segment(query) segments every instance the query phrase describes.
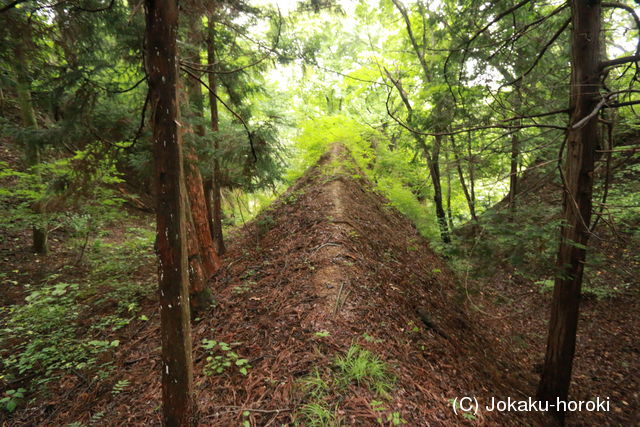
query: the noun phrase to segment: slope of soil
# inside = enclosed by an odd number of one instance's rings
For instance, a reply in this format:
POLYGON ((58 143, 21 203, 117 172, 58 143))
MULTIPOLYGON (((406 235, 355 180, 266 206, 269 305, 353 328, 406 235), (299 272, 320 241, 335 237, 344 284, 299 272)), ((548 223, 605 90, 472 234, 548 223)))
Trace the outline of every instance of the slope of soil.
MULTIPOLYGON (((409 425, 450 425, 471 422, 489 425, 545 425, 545 419, 538 414, 501 413, 482 411, 466 418, 454 413, 449 399, 466 396, 477 397, 481 403, 488 403, 491 396, 525 398, 534 394, 536 376, 519 362, 509 358, 502 342, 492 336, 481 318, 466 311, 465 290, 456 283, 446 264, 435 255, 408 220, 389 205, 353 165, 351 157, 341 145, 334 145, 329 153, 271 207, 233 236, 225 264, 211 283, 217 303, 209 312, 201 313, 193 326, 196 393, 201 425, 262 425, 313 424, 308 411, 322 404, 331 417, 325 424, 374 425, 405 422, 409 425), (340 381, 336 360, 355 345, 376 355, 386 364, 388 393, 376 391, 369 381, 340 381), (203 344, 203 339, 222 341, 250 365, 245 376, 233 363, 219 374, 204 374, 209 357, 230 355, 229 351, 214 353, 203 344), (303 384, 315 375, 328 384, 320 397, 303 384)), ((117 378, 104 381, 65 378, 51 390, 51 396, 15 414, 10 425, 64 425, 74 422, 92 424, 91 417, 102 413, 97 425, 155 425, 160 423, 159 341, 158 318, 155 301, 149 301, 144 311, 150 320, 126 334, 114 359, 117 378), (116 379, 130 382, 125 392, 113 392, 116 379)))
MULTIPOLYGON (((586 401, 599 398, 611 398, 611 412, 569 412, 566 421, 567 425, 640 425, 640 346, 637 341, 640 334, 640 247, 637 232, 640 223, 625 223, 617 219, 618 212, 604 216, 590 240, 586 264, 591 266, 585 274, 572 379, 569 399, 586 401)), ((542 287, 540 282, 511 265, 508 260, 495 258, 488 262, 484 254, 476 254, 472 262, 477 264, 486 263, 493 266, 487 277, 467 279, 466 287, 473 290, 472 302, 482 309, 478 314, 515 357, 526 365, 532 373, 539 377, 545 351, 552 290, 550 280, 547 288, 542 287)), ((526 216, 532 211, 546 211, 546 217, 536 219, 541 224, 558 219, 562 199, 562 187, 550 179, 534 180, 536 185, 523 185, 528 192, 518 200, 519 216, 516 216, 516 228, 526 229, 532 220, 526 216)), ((639 160, 626 156, 618 162, 612 175, 611 188, 630 188, 637 193, 640 189, 640 176, 633 166, 639 160)), ((555 260, 555 245, 536 254, 536 272, 540 279, 552 277, 555 260)), ((494 211, 507 207, 504 201, 495 207, 494 211)), ((485 226, 496 218, 483 218, 485 226)), ((491 235, 487 234, 484 239, 496 239, 491 235)), ((464 229, 468 237, 471 226, 464 229)))

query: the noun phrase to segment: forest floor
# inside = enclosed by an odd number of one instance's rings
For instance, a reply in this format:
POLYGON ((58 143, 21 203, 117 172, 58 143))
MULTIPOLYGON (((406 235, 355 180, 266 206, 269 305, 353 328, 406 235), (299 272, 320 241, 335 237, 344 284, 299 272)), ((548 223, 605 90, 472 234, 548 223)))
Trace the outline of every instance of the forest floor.
MULTIPOLYGON (((217 303, 208 311, 199 313, 193 324, 196 397, 201 425, 399 425, 549 425, 550 419, 538 413, 500 413, 481 410, 477 414, 454 412, 451 399, 467 396, 476 397, 483 408, 493 397, 519 399, 534 396, 539 375, 534 364, 542 361, 549 296, 526 284, 515 286, 507 271, 498 273, 491 283, 456 277, 410 222, 376 192, 342 146, 337 145, 273 204, 250 223, 232 233, 223 266, 210 283, 217 303), (249 365, 235 365, 241 359, 249 365)), ((114 369, 110 376, 101 379, 76 372, 62 377, 0 424, 17 425, 152 425, 160 424, 160 361, 159 316, 155 294, 147 294, 140 303, 140 318, 104 337, 121 341, 110 357, 114 369)), ((630 425, 639 421, 638 295, 622 294, 603 301, 585 301, 571 398, 611 397, 611 413, 577 413, 569 415, 568 424, 630 425)), ((20 282, 24 274, 39 274, 33 265, 70 262, 72 255, 55 248, 59 254, 45 260, 29 254, 25 232, 2 240, 0 267, 8 273, 2 280, 20 282)), ((132 275, 132 280, 151 287, 156 283, 151 256, 132 275)), ((3 293, 2 305, 16 303, 25 295, 18 284, 3 293)), ((97 308, 84 321, 98 321, 110 307, 97 308)), ((62 274, 82 276, 82 269, 70 269, 62 274)), ((126 234, 113 232, 113 239, 126 239, 126 234)))

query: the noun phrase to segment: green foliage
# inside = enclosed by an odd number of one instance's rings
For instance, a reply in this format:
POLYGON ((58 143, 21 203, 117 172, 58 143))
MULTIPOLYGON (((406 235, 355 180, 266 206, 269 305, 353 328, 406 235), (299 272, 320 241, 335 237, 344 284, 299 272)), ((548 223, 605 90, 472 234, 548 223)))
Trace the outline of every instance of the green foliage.
POLYGON ((303 425, 316 427, 337 426, 341 425, 334 410, 320 403, 311 403, 305 404, 300 408, 299 413, 303 421, 303 425))
MULTIPOLYGON (((296 419, 301 421, 305 425, 341 425, 341 420, 336 416, 339 406, 333 400, 336 396, 343 395, 346 388, 353 384, 359 387, 364 387, 383 397, 388 397, 394 382, 393 376, 388 373, 388 368, 385 363, 372 353, 354 344, 349 348, 344 356, 337 356, 331 369, 324 371, 316 368, 308 375, 298 380, 297 385, 303 402, 295 413, 296 419)), ((386 420, 394 425, 404 423, 399 413, 385 413, 386 420)), ((385 407, 379 411, 386 411, 385 407)))
POLYGON ((0 223, 0 227, 7 229, 22 229, 34 226, 42 228, 62 228, 69 230, 71 238, 78 241, 77 248, 83 247, 88 237, 105 225, 122 217, 121 208, 123 201, 112 186, 122 182, 115 168, 113 157, 96 155, 96 147, 90 147, 85 150, 76 151, 74 156, 39 164, 25 173, 12 169, 6 164, 0 164, 0 180, 10 184, 0 188, 0 206, 6 214, 0 223))
POLYGON ((236 367, 239 373, 246 376, 251 366, 248 359, 242 358, 235 352, 232 349, 231 345, 226 343, 208 339, 203 339, 201 348, 207 352, 206 362, 204 366, 204 373, 209 376, 222 374, 228 369, 236 367))
POLYGON ((128 388, 130 384, 129 380, 123 379, 125 380, 120 380, 116 382, 112 388, 112 391, 111 391, 114 396, 119 394, 123 392, 128 388))
POLYGON ((547 293, 553 290, 554 286, 554 280, 548 279, 544 280, 536 281, 535 284, 540 285, 540 292, 543 293, 547 293))
POLYGON ((478 225, 480 231, 474 236, 471 242, 462 238, 457 244, 458 256, 466 257, 471 264, 462 267, 470 267, 475 274, 490 275, 499 267, 507 265, 515 267, 520 275, 533 280, 538 280, 542 277, 555 274, 553 259, 556 255, 558 234, 561 222, 558 209, 551 209, 544 202, 528 205, 526 211, 520 211, 514 221, 507 220, 507 213, 499 211, 488 211, 483 214, 478 225))
MULTIPOLYGON (((591 297, 600 300, 614 297, 622 293, 630 287, 630 283, 625 283, 615 286, 614 286, 609 283, 593 283, 593 281, 586 271, 583 279, 582 290, 582 295, 585 297, 591 297)), ((549 293, 553 290, 555 282, 551 279, 547 279, 534 282, 540 286, 540 293, 549 293)))
POLYGON ((154 283, 133 281, 132 276, 136 270, 153 257, 153 232, 143 229, 129 229, 123 243, 104 243, 100 239, 88 252, 88 261, 94 268, 82 283, 59 282, 60 273, 52 274, 41 284, 24 284, 27 294, 24 304, 0 308, 0 358, 0 373, 8 379, 26 376, 33 377, 32 383, 35 389, 54 380, 66 372, 87 371, 101 377, 107 376, 112 368, 103 355, 115 351, 120 343, 118 339, 104 339, 105 334, 110 334, 138 319, 141 300, 153 293, 154 283), (97 308, 104 312, 97 321, 87 325, 85 320, 91 317, 97 308))
POLYGON ((30 291, 25 304, 3 308, 4 319, 0 331, 0 341, 4 346, 2 365, 3 374, 10 378, 16 375, 32 374, 36 376, 33 384, 40 385, 55 379, 60 371, 71 370, 81 370, 96 366, 100 354, 111 350, 119 345, 118 340, 110 341, 96 340, 79 334, 80 330, 76 322, 80 321, 82 312, 88 308, 81 298, 82 290, 78 284, 58 283, 44 285, 30 291))
POLYGON ((4 391, 4 396, 0 400, 0 406, 4 409, 9 412, 13 412, 21 401, 24 399, 24 394, 26 393, 26 389, 22 388, 14 389, 4 391))
POLYGON ((365 128, 354 120, 345 116, 339 115, 315 118, 304 122, 300 124, 300 133, 296 139, 297 152, 287 177, 290 183, 302 175, 308 167, 313 166, 327 150, 330 144, 337 142, 345 144, 351 149, 353 153, 359 155, 364 160, 368 158, 370 151, 366 148, 368 144, 365 137, 373 131, 365 128))
POLYGON ((376 400, 372 400, 370 403, 371 408, 376 412, 381 412, 380 416, 376 420, 379 424, 384 425, 385 421, 391 425, 396 426, 407 423, 407 421, 402 418, 400 412, 387 412, 385 415, 384 412, 389 410, 385 406, 384 402, 376 400))
POLYGON ((348 350, 345 356, 338 356, 334 362, 337 368, 336 377, 336 383, 340 386, 345 386, 354 381, 358 386, 364 385, 374 391, 379 395, 386 396, 392 387, 394 380, 387 372, 387 368, 384 362, 371 352, 353 344, 348 350))
POLYGON ((247 292, 251 289, 252 286, 256 284, 256 282, 252 280, 244 280, 241 284, 233 288, 233 292, 236 294, 243 294, 247 292))

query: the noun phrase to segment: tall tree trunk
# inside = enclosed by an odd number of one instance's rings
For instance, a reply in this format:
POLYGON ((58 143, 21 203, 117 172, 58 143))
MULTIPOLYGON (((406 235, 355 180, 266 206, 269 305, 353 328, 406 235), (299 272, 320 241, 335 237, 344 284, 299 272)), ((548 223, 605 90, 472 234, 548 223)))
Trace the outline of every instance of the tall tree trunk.
MULTIPOLYGON (((436 207, 436 214, 443 242, 450 243, 450 239, 447 224, 445 212, 442 203, 442 195, 439 166, 439 149, 441 142, 441 136, 437 136, 435 142, 432 155, 429 155, 428 150, 425 151, 431 174, 434 187, 434 200, 436 207)), ((403 17, 407 33, 415 54, 421 66, 425 82, 430 82, 432 77, 425 58, 424 46, 420 47, 415 37, 408 12, 400 0, 392 0, 394 4, 403 17)), ((410 117, 412 116, 411 107, 405 94, 398 82, 393 81, 401 94, 403 101, 410 112, 410 117)), ((441 107, 438 104, 436 108, 441 107)))
MULTIPOLYGON (((186 187, 189 203, 189 213, 188 218, 191 223, 189 230, 189 255, 191 288, 190 288, 192 309, 197 310, 205 308, 212 300, 210 292, 206 285, 208 280, 217 270, 221 264, 212 239, 205 191, 199 165, 199 161, 195 145, 191 143, 186 147, 185 175, 186 187)), ((204 105, 201 84, 193 78, 187 77, 186 86, 190 107, 191 116, 187 122, 193 124, 184 128, 186 132, 192 132, 195 136, 203 137, 205 132, 202 122, 204 105)), ((189 21, 188 36, 191 44, 197 44, 201 38, 200 17, 189 21)), ((200 63, 200 50, 197 47, 185 50, 187 57, 191 62, 200 63)))
POLYGON ((445 211, 443 206, 441 180, 439 162, 440 149, 442 137, 437 135, 434 139, 434 144, 431 155, 426 156, 428 162, 434 190, 434 200, 436 211, 436 215, 441 235, 443 242, 447 244, 451 242, 448 229, 445 211))
POLYGON ((472 151, 472 147, 471 132, 468 133, 467 144, 468 165, 469 169, 469 179, 470 199, 475 209, 476 206, 475 183, 475 164, 474 166, 475 159, 472 151))
MULTIPOLYGON (((21 116, 22 124, 25 128, 36 129, 38 127, 32 100, 29 80, 28 65, 27 58, 23 49, 22 43, 17 42, 14 51, 16 62, 17 95, 21 116)), ((48 232, 46 223, 41 223, 32 226, 32 248, 35 253, 46 255, 48 252, 48 232)), ((33 168, 40 164, 41 161, 40 148, 37 141, 29 136, 25 142, 25 161, 28 167, 33 168)), ((41 200, 34 203, 32 210, 37 214, 40 219, 44 220, 45 214, 45 205, 41 200)))
MULTIPOLYGON (((517 131, 512 134, 511 143, 510 171, 509 188, 509 196, 508 200, 509 210, 509 222, 513 222, 517 208, 516 204, 518 179, 518 171, 520 152, 520 143, 519 134, 517 131)), ((517 115, 521 114, 522 97, 521 88, 521 80, 518 80, 514 86, 516 98, 516 103, 514 110, 517 115)), ((517 127, 521 124, 521 119, 516 122, 517 127)))
POLYGON ((520 144, 519 140, 519 136, 517 132, 512 133, 511 146, 510 168, 509 191, 509 196, 508 200, 509 208, 509 221, 513 222, 515 216, 518 178, 519 149, 520 144))
MULTIPOLYGON (((417 143, 417 147, 422 150, 429 169, 434 189, 434 200, 435 204, 437 221, 439 226, 443 242, 449 244, 450 240, 445 213, 442 202, 442 194, 439 164, 439 155, 441 143, 441 136, 436 137, 433 148, 431 153, 422 136, 412 131, 412 135, 417 143)), ((407 122, 412 128, 414 120, 413 109, 405 92, 400 81, 393 78, 389 71, 385 69, 385 72, 396 88, 408 112, 407 122)))
POLYGON ((190 330, 190 313, 185 220, 186 202, 183 173, 182 144, 179 130, 178 79, 176 38, 178 23, 178 0, 145 0, 147 45, 146 62, 152 114, 156 190, 157 248, 159 263, 159 280, 162 348, 162 382, 163 424, 167 426, 186 426, 193 423, 196 409, 193 392, 192 349, 190 330))
MULTIPOLYGON (((555 403, 557 399, 566 400, 568 396, 575 346, 583 271, 589 234, 592 203, 593 175, 595 152, 598 142, 598 120, 595 115, 576 129, 575 124, 589 115, 598 104, 600 83, 599 70, 601 15, 601 1, 572 0, 572 65, 571 88, 571 113, 570 126, 567 137, 567 154, 565 172, 565 191, 563 199, 563 214, 565 222, 561 230, 561 238, 557 260, 558 275, 555 281, 546 354, 538 394, 540 400, 555 403)), ((556 416, 562 423, 565 414, 556 408, 556 416)))
POLYGON ((454 154, 454 157, 459 178, 463 191, 465 198, 467 202, 470 214, 474 222, 478 222, 478 220, 475 209, 475 202, 474 198, 472 198, 464 176, 460 158, 460 154, 456 145, 455 140, 455 136, 451 135, 452 150, 454 154))
MULTIPOLYGON (((222 228, 222 209, 221 186, 221 170, 219 158, 219 142, 218 137, 214 137, 214 151, 213 172, 210 185, 211 197, 211 215, 212 233, 216 248, 219 254, 224 254, 226 250, 222 228)), ((219 122, 218 107, 216 95, 217 85, 216 77, 214 73, 209 73, 209 95, 211 118, 211 127, 212 131, 217 133, 219 130, 219 122)), ((215 67, 216 62, 215 43, 215 24, 210 17, 208 24, 207 50, 208 54, 208 63, 215 67)))
POLYGON ((447 202, 447 217, 448 221, 449 229, 453 232, 454 227, 452 218, 451 195, 452 191, 451 190, 451 164, 450 164, 448 151, 446 151, 446 168, 447 190, 446 196, 447 202))

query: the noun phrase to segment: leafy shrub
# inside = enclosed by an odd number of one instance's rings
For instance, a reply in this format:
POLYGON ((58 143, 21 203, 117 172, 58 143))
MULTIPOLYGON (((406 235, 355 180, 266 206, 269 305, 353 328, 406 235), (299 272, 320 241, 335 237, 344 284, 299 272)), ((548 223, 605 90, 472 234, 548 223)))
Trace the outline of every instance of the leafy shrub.
POLYGON ((44 285, 38 289, 31 290, 26 299, 26 304, 1 308, 5 315, 0 332, 0 342, 4 346, 1 368, 4 376, 11 378, 17 375, 31 374, 35 376, 34 384, 41 385, 55 379, 60 371, 71 370, 80 370, 95 366, 98 360, 97 355, 118 346, 119 341, 98 341, 79 334, 77 322, 86 306, 79 297, 81 291, 78 284, 59 283, 44 285))
POLYGON ((41 285, 24 284, 27 294, 24 304, 0 308, 0 377, 9 380, 24 377, 30 377, 34 388, 47 384, 68 372, 86 370, 94 372, 101 377, 107 376, 112 368, 101 355, 112 351, 120 345, 118 340, 104 338, 105 333, 112 333, 137 319, 149 320, 139 314, 141 301, 153 292, 154 282, 138 282, 132 280, 132 274, 141 266, 152 261, 153 253, 153 234, 151 230, 141 229, 130 229, 125 235, 125 242, 106 244, 99 238, 87 252, 88 261, 94 268, 82 283, 57 282, 60 274, 51 274, 41 285), (96 307, 109 310, 88 326, 82 323, 96 307))
POLYGON ((4 397, 0 398, 0 407, 4 409, 9 412, 13 412, 21 401, 24 399, 24 395, 27 391, 23 388, 19 388, 16 390, 6 390, 4 393, 4 397))
POLYGON ((248 371, 251 367, 248 360, 240 357, 237 353, 233 351, 230 345, 226 343, 208 339, 203 339, 202 345, 202 349, 207 350, 208 355, 206 358, 206 363, 204 367, 204 373, 209 376, 214 375, 218 375, 235 366, 242 375, 247 375, 248 371))
POLYGON ((112 186, 121 182, 115 167, 115 159, 98 151, 98 147, 90 146, 85 150, 79 150, 71 157, 42 163, 25 172, 13 170, 5 163, 0 163, 0 181, 9 183, 0 187, 0 206, 4 213, 0 226, 13 229, 23 229, 35 226, 41 228, 65 228, 70 229, 74 237, 87 235, 97 230, 101 225, 120 217, 122 200, 112 186))

